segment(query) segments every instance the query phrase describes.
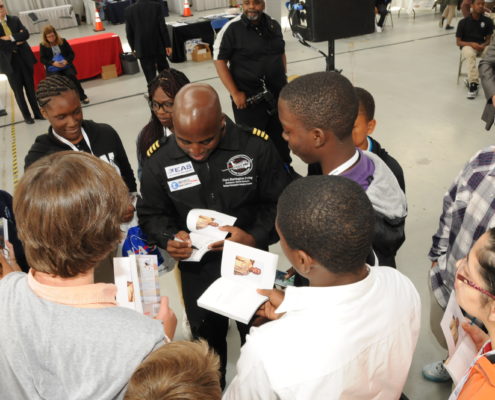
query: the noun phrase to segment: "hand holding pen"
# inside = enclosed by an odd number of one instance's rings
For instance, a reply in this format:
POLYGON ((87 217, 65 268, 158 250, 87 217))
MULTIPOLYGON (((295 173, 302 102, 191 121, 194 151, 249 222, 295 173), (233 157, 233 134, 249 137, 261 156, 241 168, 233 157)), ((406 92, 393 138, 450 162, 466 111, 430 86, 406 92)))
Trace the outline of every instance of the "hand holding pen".
POLYGON ((199 249, 195 246, 193 246, 188 233, 184 231, 180 231, 174 235, 166 233, 163 234, 168 241, 166 250, 175 260, 180 261, 186 259, 190 257, 193 250, 199 249))

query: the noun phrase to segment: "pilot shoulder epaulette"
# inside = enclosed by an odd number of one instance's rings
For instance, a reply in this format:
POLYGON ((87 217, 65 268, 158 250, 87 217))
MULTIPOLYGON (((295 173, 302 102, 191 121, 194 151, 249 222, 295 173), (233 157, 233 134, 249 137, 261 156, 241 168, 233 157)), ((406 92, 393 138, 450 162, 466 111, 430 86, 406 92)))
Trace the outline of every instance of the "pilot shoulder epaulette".
POLYGON ((162 137, 161 139, 157 140, 147 149, 146 154, 148 158, 149 158, 167 141, 167 137, 162 137))
POLYGON ((245 130, 255 136, 257 136, 265 140, 265 141, 269 139, 269 135, 264 131, 257 128, 246 128, 245 130))

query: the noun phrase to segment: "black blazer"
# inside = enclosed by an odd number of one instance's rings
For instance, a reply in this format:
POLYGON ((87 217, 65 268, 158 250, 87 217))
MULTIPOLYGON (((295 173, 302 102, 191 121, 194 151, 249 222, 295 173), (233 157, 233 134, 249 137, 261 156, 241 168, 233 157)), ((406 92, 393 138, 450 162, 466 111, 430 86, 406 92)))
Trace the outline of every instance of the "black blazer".
POLYGON ((126 33, 129 45, 133 51, 135 51, 138 58, 152 57, 161 54, 165 54, 165 47, 171 47, 171 43, 163 14, 161 4, 153 0, 138 0, 136 3, 128 7, 125 11, 126 33))
MULTIPOLYGON (((45 46, 40 42, 40 60, 43 65, 47 68, 52 65, 53 53, 51 46, 45 46)), ((60 46, 61 54, 68 63, 75 69, 73 65, 73 61, 75 57, 75 55, 70 45, 66 40, 67 39, 62 39, 62 43, 60 46)))
MULTIPOLYGON (((0 73, 5 74, 11 74, 13 71, 11 61, 13 52, 16 51, 24 63, 30 66, 34 65, 37 61, 27 41, 29 37, 29 32, 22 24, 19 18, 15 16, 7 15, 7 23, 12 33, 12 35, 15 41, 8 41, 0 40, 0 73)), ((0 36, 5 36, 4 29, 0 23, 0 36)))

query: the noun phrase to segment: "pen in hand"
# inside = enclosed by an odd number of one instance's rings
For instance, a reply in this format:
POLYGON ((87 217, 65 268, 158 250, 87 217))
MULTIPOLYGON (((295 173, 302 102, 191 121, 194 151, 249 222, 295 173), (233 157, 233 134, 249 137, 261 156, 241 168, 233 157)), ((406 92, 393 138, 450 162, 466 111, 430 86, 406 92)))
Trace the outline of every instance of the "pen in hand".
MULTIPOLYGON (((167 240, 178 241, 182 242, 184 241, 178 238, 173 235, 167 233, 163 233, 163 235, 167 240)), ((195 250, 199 250, 200 249, 191 243, 191 248, 195 250)))

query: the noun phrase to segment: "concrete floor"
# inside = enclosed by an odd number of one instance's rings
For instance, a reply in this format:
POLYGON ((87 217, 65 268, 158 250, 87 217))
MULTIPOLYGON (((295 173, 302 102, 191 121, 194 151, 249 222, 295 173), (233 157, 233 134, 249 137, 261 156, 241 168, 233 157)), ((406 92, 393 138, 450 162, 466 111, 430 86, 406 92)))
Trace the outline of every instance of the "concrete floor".
MULTIPOLYGON (((418 12, 415 19, 403 12, 399 19, 394 12, 394 27, 386 26, 385 32, 336 41, 336 65, 355 85, 364 87, 375 96, 377 127, 374 137, 401 163, 405 173, 409 208, 407 223, 407 239, 398 256, 399 270, 411 278, 420 292, 423 302, 422 330, 407 384, 404 391, 412 399, 447 399, 451 389, 450 384, 436 384, 425 381, 421 376, 421 369, 424 364, 441 359, 445 354, 430 334, 428 320, 429 298, 427 286, 428 261, 426 257, 442 206, 442 196, 465 162, 479 149, 493 143, 492 134, 485 131, 480 116, 485 102, 482 91, 475 100, 466 100, 466 88, 462 84, 456 85, 459 50, 455 46, 454 34, 438 28, 438 15, 428 12, 418 12)), ((96 79, 82 83, 92 103, 84 109, 85 118, 111 124, 120 134, 132 166, 136 171, 135 138, 149 118, 149 110, 142 94, 147 86, 142 73, 111 80, 96 79)), ((46 132, 48 124, 45 120, 29 126, 23 123, 18 108, 12 109, 10 90, 6 81, 0 81, 0 97, 10 115, 0 118, 0 188, 13 192, 12 137, 16 140, 17 157, 22 175, 24 157, 36 136, 46 132), (11 126, 12 117, 19 122, 11 126)), ((288 74, 302 74, 325 69, 325 62, 319 54, 300 45, 286 30, 288 74)), ((195 63, 188 62, 171 65, 183 71, 193 81, 206 81, 219 91, 225 113, 232 117, 228 95, 217 77, 212 62, 195 63)), ((183 313, 172 273, 162 277, 162 294, 170 295, 172 304, 180 318, 183 313)), ((228 381, 232 378, 239 352, 239 338, 231 323, 228 381)), ((91 27, 84 25, 61 32, 64 37, 69 38, 93 34, 91 27)), ((124 25, 106 25, 107 31, 119 34, 126 49, 124 25)), ((294 167, 301 172, 306 171, 303 163, 295 156, 294 167)), ((39 44, 39 35, 32 35, 29 41, 31 45, 39 44)), ((289 267, 288 261, 281 257, 280 268, 289 267)), ((182 339, 183 333, 180 327, 175 338, 182 339)), ((326 52, 326 43, 315 45, 326 52)), ((272 251, 280 253, 279 246, 273 246, 272 251)), ((178 18, 171 15, 168 22, 178 18)))

